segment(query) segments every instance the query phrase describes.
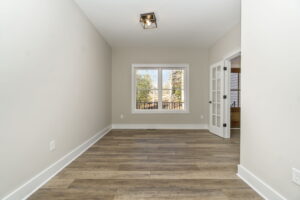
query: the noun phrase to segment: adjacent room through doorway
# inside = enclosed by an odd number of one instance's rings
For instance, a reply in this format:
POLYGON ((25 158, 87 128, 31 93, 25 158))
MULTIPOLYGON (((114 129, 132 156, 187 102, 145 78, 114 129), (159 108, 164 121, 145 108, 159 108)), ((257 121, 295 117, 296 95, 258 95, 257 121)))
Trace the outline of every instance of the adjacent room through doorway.
POLYGON ((241 55, 237 57, 232 59, 231 62, 230 82, 230 122, 231 126, 230 126, 232 134, 233 133, 240 132, 241 118, 241 55))

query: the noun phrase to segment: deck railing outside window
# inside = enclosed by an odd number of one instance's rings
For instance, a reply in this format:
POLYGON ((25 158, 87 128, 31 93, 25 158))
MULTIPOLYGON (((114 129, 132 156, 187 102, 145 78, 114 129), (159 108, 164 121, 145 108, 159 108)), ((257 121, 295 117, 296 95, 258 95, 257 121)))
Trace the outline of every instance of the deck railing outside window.
MULTIPOLYGON (((184 105, 184 102, 162 102, 162 108, 168 110, 182 110, 184 105)), ((148 110, 157 109, 158 109, 158 102, 136 102, 136 109, 148 110)))

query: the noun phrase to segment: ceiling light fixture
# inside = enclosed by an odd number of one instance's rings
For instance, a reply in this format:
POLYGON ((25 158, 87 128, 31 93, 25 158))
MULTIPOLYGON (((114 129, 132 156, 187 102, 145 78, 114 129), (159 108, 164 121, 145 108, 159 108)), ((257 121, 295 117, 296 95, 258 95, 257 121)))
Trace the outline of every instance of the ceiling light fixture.
POLYGON ((157 28, 157 24, 156 17, 154 12, 150 13, 148 13, 142 14, 140 16, 140 22, 143 28, 146 29, 150 29, 157 28))

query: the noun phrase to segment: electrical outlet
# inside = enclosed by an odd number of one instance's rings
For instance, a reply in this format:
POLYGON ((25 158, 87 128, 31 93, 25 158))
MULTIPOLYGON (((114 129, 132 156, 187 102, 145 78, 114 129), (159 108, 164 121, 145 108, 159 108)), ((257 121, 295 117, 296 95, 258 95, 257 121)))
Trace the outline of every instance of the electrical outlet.
POLYGON ((292 168, 292 178, 293 182, 299 185, 300 185, 300 170, 296 169, 297 168, 292 168))
POLYGON ((120 118, 123 119, 124 117, 123 113, 122 115, 121 113, 120 118))
POLYGON ((55 140, 51 140, 53 141, 50 141, 49 145, 49 149, 50 151, 54 151, 56 147, 56 145, 55 140))
POLYGON ((204 119, 204 115, 201 115, 200 118, 203 119, 204 119))

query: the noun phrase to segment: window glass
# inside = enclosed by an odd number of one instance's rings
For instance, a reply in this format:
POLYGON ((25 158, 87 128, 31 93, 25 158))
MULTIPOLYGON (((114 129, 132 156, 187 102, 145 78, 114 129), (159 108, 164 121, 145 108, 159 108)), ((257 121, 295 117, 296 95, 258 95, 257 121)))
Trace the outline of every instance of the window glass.
POLYGON ((136 72, 136 85, 137 89, 158 89, 158 70, 156 69, 137 69, 136 72))
POLYGON ((163 89, 184 89, 184 70, 180 69, 179 70, 169 69, 163 69, 162 72, 163 85, 163 89))
POLYGON ((137 90, 136 99, 136 109, 142 109, 149 110, 158 109, 158 90, 137 90))

